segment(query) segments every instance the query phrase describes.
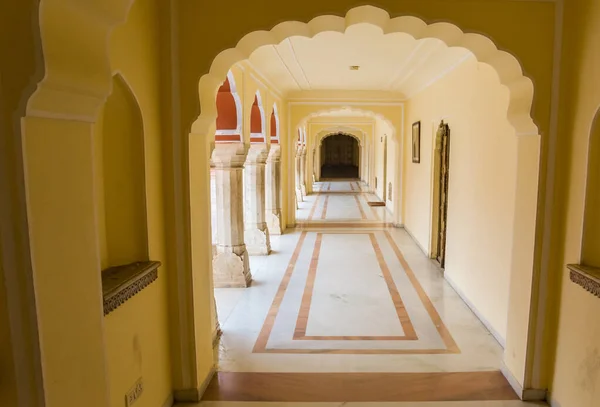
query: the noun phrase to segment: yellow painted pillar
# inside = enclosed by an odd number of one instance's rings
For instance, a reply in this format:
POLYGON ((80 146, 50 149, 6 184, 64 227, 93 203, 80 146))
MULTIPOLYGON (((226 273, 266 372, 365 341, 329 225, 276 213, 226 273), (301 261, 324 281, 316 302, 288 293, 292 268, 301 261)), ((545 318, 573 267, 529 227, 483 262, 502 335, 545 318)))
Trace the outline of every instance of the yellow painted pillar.
POLYGON ((22 120, 26 192, 27 196, 29 231, 35 290, 46 403, 46 407, 60 407, 71 405, 106 407, 109 403, 103 332, 103 307, 99 251, 95 208, 92 123, 80 121, 32 117, 27 117, 22 120))
POLYGON ((188 360, 182 360, 181 371, 185 373, 182 378, 181 382, 175 390, 175 400, 180 401, 198 401, 214 370, 216 354, 213 348, 213 335, 217 333, 215 304, 212 277, 212 245, 210 209, 210 179, 209 167, 212 137, 193 133, 189 135, 190 212, 191 228, 190 232, 191 244, 191 270, 184 269, 179 271, 180 284, 185 284, 184 296, 180 295, 180 316, 186 318, 186 324, 193 331, 188 335, 178 334, 177 339, 185 344, 186 352, 181 357, 187 356, 188 360))

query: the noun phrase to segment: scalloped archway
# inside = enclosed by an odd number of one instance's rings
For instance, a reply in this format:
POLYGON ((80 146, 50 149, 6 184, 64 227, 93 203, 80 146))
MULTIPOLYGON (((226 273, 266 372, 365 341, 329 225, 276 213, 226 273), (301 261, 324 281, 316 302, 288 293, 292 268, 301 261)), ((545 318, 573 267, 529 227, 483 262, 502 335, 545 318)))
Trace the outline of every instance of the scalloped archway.
POLYGON ((287 38, 294 36, 314 37, 318 33, 326 31, 344 32, 346 28, 356 24, 371 24, 380 28, 386 33, 406 33, 416 39, 427 38, 437 38, 450 47, 462 47, 472 52, 480 63, 488 64, 496 71, 500 83, 508 88, 510 97, 507 118, 518 135, 538 135, 539 131, 531 116, 531 111, 534 89, 532 80, 525 76, 517 59, 509 53, 498 49, 493 41, 483 35, 474 33, 465 33, 454 24, 443 22, 428 24, 416 17, 406 16, 391 18, 385 10, 371 6, 361 6, 349 10, 345 17, 328 15, 316 17, 307 23, 287 22, 279 24, 269 31, 258 31, 250 33, 243 37, 235 47, 221 52, 212 63, 210 71, 199 80, 201 114, 192 126, 192 133, 205 134, 206 126, 210 127, 214 119, 213 97, 216 83, 220 83, 228 69, 236 63, 247 58, 258 48, 265 45, 277 44, 287 38))

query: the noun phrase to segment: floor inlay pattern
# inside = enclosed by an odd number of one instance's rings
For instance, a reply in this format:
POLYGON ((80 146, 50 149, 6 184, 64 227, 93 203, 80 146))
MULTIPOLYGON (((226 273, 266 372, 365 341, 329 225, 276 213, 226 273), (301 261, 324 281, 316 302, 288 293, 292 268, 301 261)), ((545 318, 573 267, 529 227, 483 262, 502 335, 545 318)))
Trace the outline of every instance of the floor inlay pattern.
POLYGON ((391 297, 394 304, 399 321, 404 331, 404 335, 398 336, 362 336, 358 335, 352 336, 330 336, 308 335, 306 333, 310 307, 316 275, 318 261, 322 238, 323 233, 318 233, 306 283, 299 314, 294 332, 293 339, 298 340, 414 340, 418 339, 401 298, 394 284, 393 279, 382 255, 373 233, 369 233, 370 240, 378 261, 391 297))
POLYGON ((322 191, 305 197, 299 204, 296 227, 279 236, 271 236, 272 254, 268 256, 249 256, 254 281, 248 289, 216 289, 217 311, 223 334, 219 344, 218 371, 244 373, 369 373, 497 372, 501 366, 502 349, 480 322, 444 279, 437 266, 428 259, 405 231, 390 225, 391 215, 387 207, 369 207, 366 202, 379 199, 356 180, 324 181, 313 188, 322 191))
MULTIPOLYGON (((381 277, 385 280, 399 323, 402 328, 403 335, 306 335, 312 298, 318 267, 323 235, 339 235, 340 241, 366 234, 356 231, 348 233, 310 233, 314 239, 314 248, 305 275, 301 278, 305 283, 295 326, 293 329, 292 340, 314 341, 310 347, 303 348, 281 340, 285 335, 285 325, 280 320, 277 345, 269 346, 269 340, 276 322, 290 283, 298 266, 297 261, 306 240, 307 232, 303 232, 288 266, 253 350, 256 353, 284 353, 299 354, 303 353, 338 354, 447 354, 460 353, 459 349, 439 315, 403 257, 399 249, 387 231, 366 233, 373 249, 372 254, 378 264, 381 277), (388 253, 392 252, 396 258, 396 262, 402 266, 404 273, 396 273, 395 279, 400 280, 403 276, 412 286, 409 291, 409 284, 401 285, 405 294, 411 294, 413 299, 419 298, 422 307, 427 313, 429 321, 419 320, 425 337, 432 339, 432 327, 436 328, 440 341, 418 341, 419 337, 406 310, 398 288, 400 285, 395 282, 378 242, 377 235, 389 244, 388 253), (359 348, 348 348, 343 341, 380 341, 375 348, 363 345, 359 348), (412 346, 401 348, 390 346, 387 341, 415 341, 412 346), (331 341, 339 341, 336 348, 330 346, 331 341), (326 345, 319 345, 319 341, 328 341, 326 345), (439 346, 426 346, 433 343, 439 346)), ((329 309, 334 308, 338 319, 344 317, 358 319, 351 306, 335 307, 336 301, 324 304, 329 309), (352 315, 343 315, 344 310, 349 311, 352 315)), ((355 258, 349 257, 348 262, 341 265, 347 274, 360 273, 360 268, 351 269, 353 263, 360 265, 360 259, 366 257, 364 252, 360 252, 355 258)), ((381 312, 382 308, 378 306, 371 314, 365 315, 363 323, 374 318, 382 319, 381 312)), ((358 280, 355 289, 360 290, 364 285, 358 280)), ((414 309, 414 315, 424 314, 420 310, 414 309)), ((365 274, 373 274, 373 269, 367 269, 365 274)), ((331 267, 324 267, 324 272, 331 271, 331 267)), ((348 292, 352 292, 352 287, 348 287, 348 292)), ((377 328, 371 324, 370 329, 377 328)))

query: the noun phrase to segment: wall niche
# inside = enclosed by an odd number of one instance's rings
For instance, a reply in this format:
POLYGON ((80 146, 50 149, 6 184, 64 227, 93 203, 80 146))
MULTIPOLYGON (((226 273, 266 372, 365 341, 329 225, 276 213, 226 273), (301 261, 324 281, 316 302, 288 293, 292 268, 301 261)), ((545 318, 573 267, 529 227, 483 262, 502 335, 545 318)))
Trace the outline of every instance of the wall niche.
POLYGON ((581 257, 580 264, 572 264, 568 265, 571 281, 581 286, 585 289, 600 298, 600 109, 596 114, 593 121, 589 140, 589 147, 586 187, 584 216, 581 257))
POLYGON ((104 314, 111 312, 156 279, 159 263, 149 261, 145 176, 145 156, 143 124, 141 111, 133 93, 121 75, 117 74, 113 77, 112 92, 108 98, 96 126, 95 145, 98 233, 102 274, 104 303, 104 314))

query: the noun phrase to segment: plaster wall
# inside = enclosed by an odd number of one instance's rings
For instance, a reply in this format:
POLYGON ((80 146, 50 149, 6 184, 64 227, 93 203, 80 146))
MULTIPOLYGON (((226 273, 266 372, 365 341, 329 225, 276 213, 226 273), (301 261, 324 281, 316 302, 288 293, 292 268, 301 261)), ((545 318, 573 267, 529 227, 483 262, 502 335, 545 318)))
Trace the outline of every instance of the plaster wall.
MULTIPOLYGON (((147 239, 145 243, 147 254, 135 248, 129 253, 117 253, 118 257, 111 259, 111 245, 115 244, 115 236, 129 236, 133 225, 128 221, 121 222, 121 228, 106 234, 107 252, 101 251, 102 267, 135 260, 127 257, 137 250, 137 255, 160 261, 159 279, 104 318, 104 332, 109 385, 110 405, 114 407, 122 406, 125 395, 140 377, 144 382, 144 392, 135 405, 158 407, 169 397, 172 391, 169 331, 168 274, 173 272, 167 259, 164 198, 159 49, 154 45, 159 42, 159 9, 157 0, 135 1, 126 22, 114 31, 110 40, 110 57, 112 71, 121 74, 126 83, 114 83, 112 91, 121 96, 110 96, 102 114, 97 121, 95 134, 96 146, 102 145, 106 146, 106 132, 132 138, 143 135, 143 156, 140 160, 125 160, 124 165, 134 165, 138 168, 124 168, 123 181, 129 179, 144 183, 143 187, 130 185, 128 189, 141 190, 145 200, 135 206, 138 212, 145 209, 145 224, 135 226, 134 235, 129 240, 147 239), (127 106, 131 103, 138 103, 137 107, 127 106), (139 109, 140 116, 135 114, 135 108, 139 109), (129 90, 131 95, 122 95, 129 90)), ((101 180, 102 172, 96 171, 97 180, 96 185, 115 189, 127 203, 132 201, 127 193, 119 192, 127 183, 114 186, 101 180)), ((113 165, 120 161, 102 156, 102 150, 95 148, 95 162, 113 165)), ((102 248, 102 215, 98 214, 98 237, 102 248)), ((112 184, 118 182, 118 178, 111 177, 112 184)), ((119 228, 119 224, 113 224, 112 228, 119 228)), ((104 190, 104 196, 108 197, 108 191, 104 190)), ((120 249, 126 246, 119 244, 120 249)))
POLYGON ((18 399, 16 381, 15 368, 11 335, 12 330, 10 326, 8 305, 7 300, 4 273, 2 265, 2 252, 0 249, 0 366, 2 366, 1 374, 4 379, 0 383, 0 404, 8 406, 17 405, 18 399))
MULTIPOLYGON (((511 278, 513 229, 517 178, 517 136, 506 119, 508 96, 507 90, 499 85, 495 73, 488 67, 478 64, 476 60, 470 59, 434 85, 409 100, 407 104, 405 134, 411 135, 413 122, 421 121, 421 163, 412 163, 412 136, 406 137, 404 146, 405 186, 404 197, 405 225, 426 252, 432 252, 432 214, 433 208, 435 135, 441 118, 450 126, 450 159, 446 257, 445 274, 477 309, 502 342, 506 341, 509 295, 509 283, 511 278)), ((529 158, 537 163, 537 155, 529 158)), ((534 214, 527 221, 533 224, 534 214)))
POLYGON ((565 1, 565 17, 563 55, 563 68, 561 80, 561 115, 559 144, 557 148, 560 153, 557 162, 555 203, 557 210, 554 222, 556 232, 552 251, 554 255, 550 273, 552 277, 551 306, 546 315, 550 324, 546 340, 553 358, 549 362, 546 369, 551 378, 550 397, 556 407, 593 407, 598 405, 600 396, 600 300, 570 281, 566 264, 579 263, 581 258, 586 180, 589 176, 587 164, 592 123, 600 105, 600 83, 599 78, 600 56, 597 50, 600 37, 600 26, 596 23, 600 17, 600 3, 589 0, 565 1))
POLYGON ((20 119, 24 112, 27 98, 35 88, 35 84, 43 75, 43 63, 38 59, 41 55, 40 35, 36 20, 38 1, 23 1, 13 7, 5 7, 0 15, 0 53, 3 57, 0 66, 0 378, 0 405, 12 406, 20 403, 32 403, 41 396, 35 387, 37 377, 36 370, 41 371, 37 357, 37 331, 29 324, 36 319, 29 306, 33 294, 27 294, 34 287, 30 277, 29 251, 26 222, 25 189, 23 182, 20 125, 20 119), (15 363, 15 359, 19 359, 19 370, 15 363), (18 394, 17 383, 22 394, 18 394))

